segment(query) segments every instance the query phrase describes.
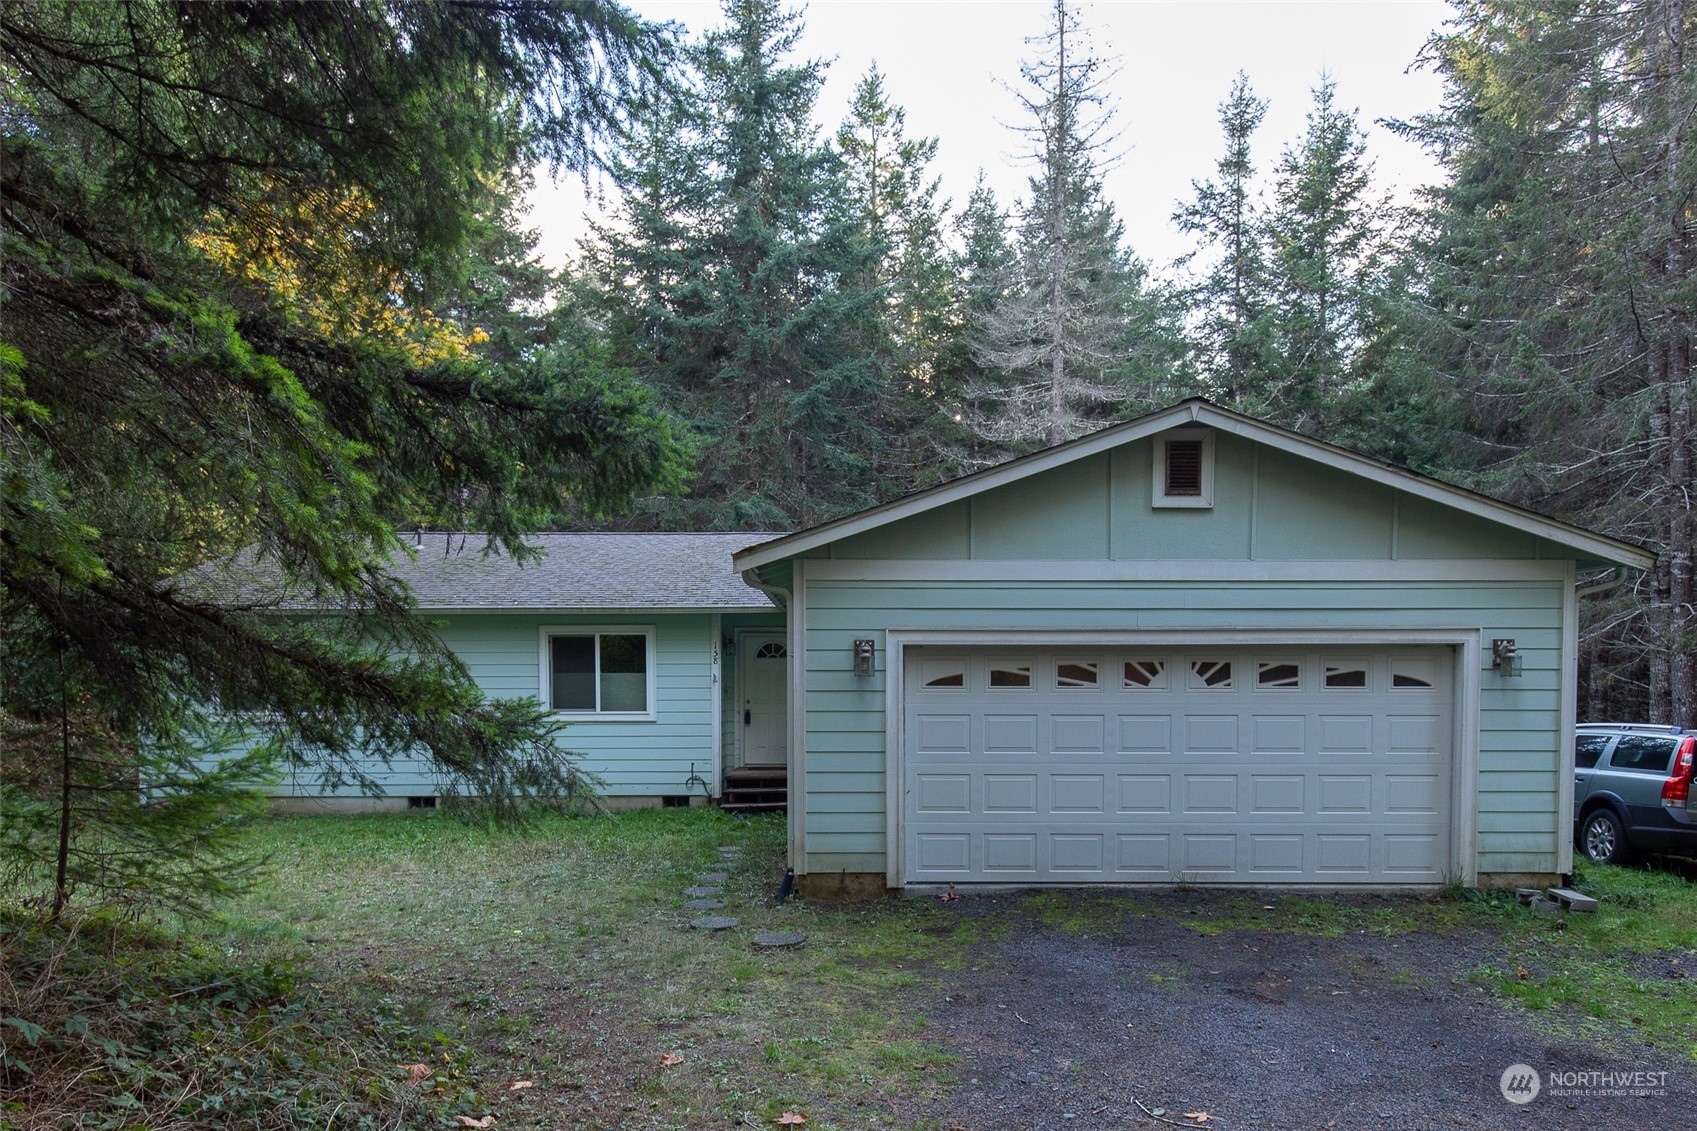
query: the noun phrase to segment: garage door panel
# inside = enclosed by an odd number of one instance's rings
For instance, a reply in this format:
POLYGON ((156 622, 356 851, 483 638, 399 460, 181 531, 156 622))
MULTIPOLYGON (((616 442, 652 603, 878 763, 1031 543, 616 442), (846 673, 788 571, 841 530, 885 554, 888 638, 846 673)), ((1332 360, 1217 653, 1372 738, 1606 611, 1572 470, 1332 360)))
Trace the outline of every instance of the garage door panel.
POLYGON ((984 779, 984 808, 987 813, 1016 814, 1033 814, 1037 813, 1038 777, 1035 773, 1014 775, 1004 774, 985 774, 984 779))
POLYGON ((1053 715, 1051 749, 1055 751, 1105 753, 1106 717, 1099 715, 1053 715))
POLYGON ((983 722, 983 747, 986 753, 1008 753, 1035 754, 1037 749, 1038 719, 1036 715, 998 715, 985 715, 983 722))
POLYGON ((1251 799, 1250 814, 1255 815, 1286 814, 1305 815, 1306 777, 1300 774, 1252 774, 1251 779, 1251 799))
POLYGON ((1074 813, 1103 814, 1106 810, 1106 792, 1105 777, 1100 774, 1057 774, 1050 777, 1051 796, 1050 811, 1054 813, 1074 813))
POLYGON ((1151 752, 1167 756, 1172 748, 1172 717, 1166 714, 1160 715, 1122 715, 1118 716, 1119 732, 1118 749, 1123 752, 1151 752))
POLYGON ((1249 835, 1249 870, 1259 878, 1270 879, 1273 874, 1287 874, 1292 878, 1300 876, 1303 870, 1305 837, 1301 833, 1275 834, 1262 833, 1249 835))
POLYGON ((1448 871, 1453 653, 1446 649, 1346 650, 1271 648, 1262 654, 1246 649, 1128 649, 940 650, 922 668, 910 665, 904 691, 902 871, 909 882, 1076 883, 1115 882, 1289 883, 1440 883, 1448 871), (919 670, 946 683, 923 688, 919 670))
POLYGON ((1255 715, 1252 724, 1252 748, 1261 753, 1301 753, 1307 750, 1307 717, 1298 715, 1255 715))
POLYGON ((1122 774, 1118 776, 1119 800, 1118 812, 1128 814, 1168 813, 1171 808, 1171 776, 1167 774, 1122 774))
POLYGON ((971 813, 971 774, 948 774, 924 773, 917 776, 914 802, 916 812, 923 815, 946 813, 971 813))
POLYGON ((1239 719, 1237 715, 1210 714, 1206 715, 1186 715, 1184 724, 1185 752, 1236 752, 1239 745, 1238 733, 1239 719))
POLYGON ((1183 778, 1184 797, 1183 812, 1190 814, 1235 814, 1237 810, 1237 779, 1235 775, 1221 774, 1186 774, 1183 778))

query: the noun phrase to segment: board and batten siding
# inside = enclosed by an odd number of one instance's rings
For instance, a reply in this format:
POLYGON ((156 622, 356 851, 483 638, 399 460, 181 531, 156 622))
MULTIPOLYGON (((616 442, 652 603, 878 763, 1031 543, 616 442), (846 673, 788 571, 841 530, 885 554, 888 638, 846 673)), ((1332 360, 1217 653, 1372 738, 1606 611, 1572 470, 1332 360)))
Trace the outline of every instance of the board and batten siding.
POLYGON ((1535 535, 1223 431, 1216 432, 1213 507, 1173 510, 1152 506, 1154 439, 1145 438, 808 550, 795 560, 806 629, 795 672, 806 703, 799 855, 807 872, 883 872, 888 866, 886 679, 890 631, 980 633, 987 644, 1001 631, 1039 643, 1045 633, 1106 633, 1152 641, 1161 635, 1253 633, 1270 642, 1281 633, 1333 633, 1352 642, 1424 631, 1466 640, 1480 672, 1458 672, 1457 688, 1477 688, 1477 710, 1457 699, 1458 726, 1477 742, 1476 774, 1461 787, 1459 805, 1470 801, 1476 873, 1556 873, 1569 866, 1563 767, 1571 722, 1574 554, 1535 535), (1490 639, 1513 637, 1524 659, 1523 676, 1509 680, 1488 669, 1490 639), (878 674, 873 680, 852 676, 852 640, 876 639, 878 674))

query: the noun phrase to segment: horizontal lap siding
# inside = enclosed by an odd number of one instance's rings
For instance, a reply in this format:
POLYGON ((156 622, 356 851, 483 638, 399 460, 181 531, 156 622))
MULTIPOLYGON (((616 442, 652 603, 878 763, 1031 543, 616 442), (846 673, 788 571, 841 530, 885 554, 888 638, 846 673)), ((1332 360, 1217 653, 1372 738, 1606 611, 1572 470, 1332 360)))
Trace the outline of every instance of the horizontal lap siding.
POLYGON ((1566 824, 1557 810, 1564 583, 1543 581, 1449 582, 1198 583, 1194 586, 1147 582, 936 582, 809 579, 806 584, 806 869, 811 872, 884 870, 886 819, 884 684, 885 629, 940 630, 1315 630, 1471 629, 1516 638, 1524 663, 1523 677, 1507 682, 1487 672, 1480 682, 1477 866, 1479 871, 1555 871, 1557 846, 1566 824), (868 635, 877 639, 879 673, 872 681, 852 676, 851 641, 868 635))
POLYGON ((579 766, 600 778, 607 796, 645 796, 685 794, 692 764, 701 777, 712 778, 720 756, 713 743, 713 688, 710 651, 712 623, 710 613, 666 616, 512 617, 455 617, 438 630, 442 640, 464 660, 478 684, 493 697, 539 697, 539 633, 543 625, 653 626, 656 631, 656 718, 652 721, 570 721, 557 741, 562 748, 582 754, 579 766))
MULTIPOLYGON (((606 796, 678 796, 692 791, 685 783, 693 768, 702 777, 713 779, 719 756, 713 742, 713 687, 710 651, 712 624, 710 613, 663 616, 459 616, 437 621, 438 637, 464 661, 474 681, 492 698, 538 698, 540 694, 540 630, 543 625, 653 626, 656 631, 656 720, 648 721, 570 722, 557 740, 561 748, 583 754, 578 766, 602 779, 606 796)), ((396 759, 387 766, 372 758, 361 766, 391 797, 432 796, 443 788, 427 757, 396 759)), ((322 791, 316 772, 292 774, 273 793, 300 796, 362 796, 357 785, 322 791)))

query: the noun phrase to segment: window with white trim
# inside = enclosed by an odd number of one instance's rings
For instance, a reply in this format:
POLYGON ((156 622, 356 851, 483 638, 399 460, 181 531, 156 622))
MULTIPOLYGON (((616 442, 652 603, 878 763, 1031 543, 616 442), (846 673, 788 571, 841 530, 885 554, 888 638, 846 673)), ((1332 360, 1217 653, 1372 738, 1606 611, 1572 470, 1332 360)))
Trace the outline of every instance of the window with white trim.
POLYGON ((550 626, 541 630, 541 699, 547 709, 558 714, 582 718, 654 719, 655 715, 655 632, 649 626, 550 626))
POLYGON ((1153 506, 1164 508, 1210 508, 1213 504, 1214 480, 1214 431, 1208 428, 1176 428, 1156 436, 1153 445, 1153 506))

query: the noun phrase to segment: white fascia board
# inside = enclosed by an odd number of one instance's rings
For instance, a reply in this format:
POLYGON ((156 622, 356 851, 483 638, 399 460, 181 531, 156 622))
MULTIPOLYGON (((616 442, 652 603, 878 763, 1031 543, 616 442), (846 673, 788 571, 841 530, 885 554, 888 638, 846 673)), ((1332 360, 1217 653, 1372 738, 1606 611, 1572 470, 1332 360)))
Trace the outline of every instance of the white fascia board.
POLYGON ((1425 476, 1386 464, 1193 398, 1165 410, 1029 455, 863 512, 740 551, 733 558, 734 568, 745 572, 997 488, 1185 424, 1206 425, 1486 519, 1520 529, 1609 563, 1647 571, 1654 567, 1654 553, 1425 476))
POLYGON ((1194 421, 1201 402, 1186 402, 1167 410, 1028 455, 897 500, 739 552, 733 558, 734 568, 746 571, 805 553, 812 549, 934 509, 1112 449, 1179 424, 1194 421))
POLYGON ((437 615, 522 615, 545 616, 589 616, 626 615, 637 616, 711 614, 731 612, 764 612, 774 610, 774 605, 739 605, 716 604, 712 605, 676 606, 444 606, 419 605, 414 608, 416 612, 437 615))
POLYGON ((1424 499, 1527 532, 1547 540, 1585 552, 1608 563, 1649 571, 1654 567, 1655 553, 1512 505, 1279 428, 1208 405, 1199 406, 1198 420, 1225 432, 1249 438, 1292 455, 1328 465, 1424 499))

